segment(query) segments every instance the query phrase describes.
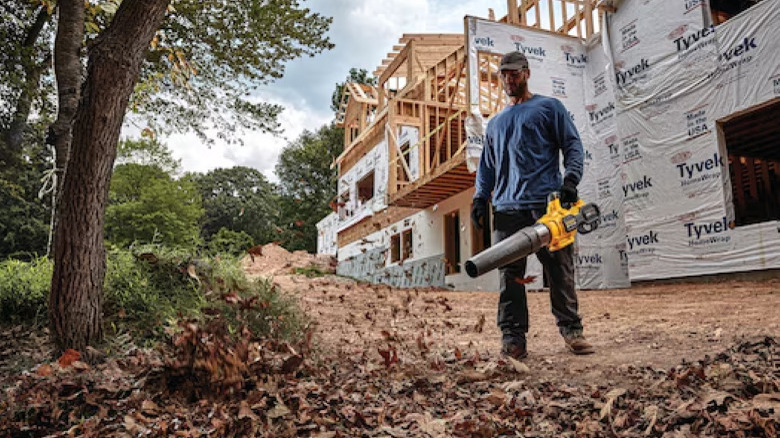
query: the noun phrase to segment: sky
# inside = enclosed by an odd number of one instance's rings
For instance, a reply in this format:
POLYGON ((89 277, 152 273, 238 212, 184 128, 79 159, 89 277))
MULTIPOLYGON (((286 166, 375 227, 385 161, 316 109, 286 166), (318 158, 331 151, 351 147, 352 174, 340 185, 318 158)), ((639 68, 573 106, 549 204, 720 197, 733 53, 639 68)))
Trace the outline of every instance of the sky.
POLYGON ((268 102, 280 104, 285 108, 279 119, 284 131, 281 136, 248 132, 241 136, 245 145, 229 145, 218 143, 210 147, 201 143, 194 134, 173 135, 163 139, 171 149, 175 157, 181 160, 183 171, 206 172, 213 169, 240 165, 256 168, 272 181, 278 181, 273 172, 280 152, 289 142, 294 140, 305 130, 313 131, 333 120, 333 114, 330 108, 330 100, 337 83, 343 82, 351 67, 363 68, 372 73, 404 33, 463 33, 465 15, 487 17, 489 7, 494 9, 497 17, 506 15, 506 2, 502 0, 488 2, 473 0, 309 0, 301 2, 303 6, 334 19, 328 34, 335 48, 311 58, 307 57, 288 62, 283 78, 258 89, 259 97, 268 102))

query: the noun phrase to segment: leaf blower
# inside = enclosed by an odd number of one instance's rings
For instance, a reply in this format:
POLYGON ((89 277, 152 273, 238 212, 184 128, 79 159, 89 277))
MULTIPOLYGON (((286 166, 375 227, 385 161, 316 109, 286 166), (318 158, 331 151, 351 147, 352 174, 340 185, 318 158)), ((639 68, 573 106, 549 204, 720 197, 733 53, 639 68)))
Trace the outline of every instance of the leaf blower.
POLYGON ((494 269, 513 262, 534 253, 546 246, 551 251, 556 251, 573 243, 577 233, 586 234, 596 230, 600 222, 600 212, 597 205, 590 203, 586 204, 580 199, 575 203, 566 208, 561 204, 558 192, 553 192, 548 198, 546 214, 540 218, 534 225, 523 228, 500 242, 473 256, 465 264, 465 270, 470 277, 475 278, 494 269))

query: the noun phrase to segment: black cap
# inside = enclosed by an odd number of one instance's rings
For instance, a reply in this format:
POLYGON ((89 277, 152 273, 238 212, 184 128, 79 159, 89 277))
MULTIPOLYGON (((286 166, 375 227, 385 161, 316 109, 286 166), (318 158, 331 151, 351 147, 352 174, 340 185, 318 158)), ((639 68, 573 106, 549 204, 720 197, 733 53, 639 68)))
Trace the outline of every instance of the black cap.
POLYGON ((513 51, 506 54, 502 57, 499 70, 515 70, 528 69, 529 64, 527 59, 525 55, 521 52, 517 51, 513 51))

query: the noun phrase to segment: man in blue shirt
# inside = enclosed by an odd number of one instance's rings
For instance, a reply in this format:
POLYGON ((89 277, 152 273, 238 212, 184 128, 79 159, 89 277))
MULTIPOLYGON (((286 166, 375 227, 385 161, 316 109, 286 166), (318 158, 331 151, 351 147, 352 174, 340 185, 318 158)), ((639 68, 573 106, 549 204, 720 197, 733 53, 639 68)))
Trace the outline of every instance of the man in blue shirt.
MULTIPOLYGON (((492 201, 494 212, 494 240, 498 242, 527 226, 532 225, 545 213, 548 195, 557 190, 563 203, 577 202, 577 187, 583 173, 583 149, 579 136, 568 112, 558 99, 531 93, 528 88, 530 73, 527 58, 520 52, 510 52, 502 57, 500 65, 500 78, 511 102, 489 121, 485 134, 485 141, 476 178, 476 186, 471 215, 474 225, 479 228, 487 212, 488 198, 492 201), (560 174, 559 153, 563 153, 564 176, 560 174)), ((575 354, 590 354, 595 350, 584 338, 574 281, 573 246, 552 252, 544 248, 536 254, 543 266, 550 292, 552 312, 568 348, 575 354)), ((529 325, 525 284, 526 258, 500 268, 501 283, 497 322, 502 332, 502 354, 518 359, 526 356, 526 335, 529 325)))

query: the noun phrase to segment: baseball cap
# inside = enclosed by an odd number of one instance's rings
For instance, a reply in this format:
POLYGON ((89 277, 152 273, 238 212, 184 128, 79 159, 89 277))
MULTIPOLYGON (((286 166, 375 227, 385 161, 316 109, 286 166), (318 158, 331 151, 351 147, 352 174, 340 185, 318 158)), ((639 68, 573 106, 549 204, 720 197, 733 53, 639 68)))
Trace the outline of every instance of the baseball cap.
POLYGON ((503 56, 500 62, 500 66, 499 70, 516 70, 527 69, 529 65, 526 56, 522 53, 518 51, 514 51, 508 53, 503 56))

